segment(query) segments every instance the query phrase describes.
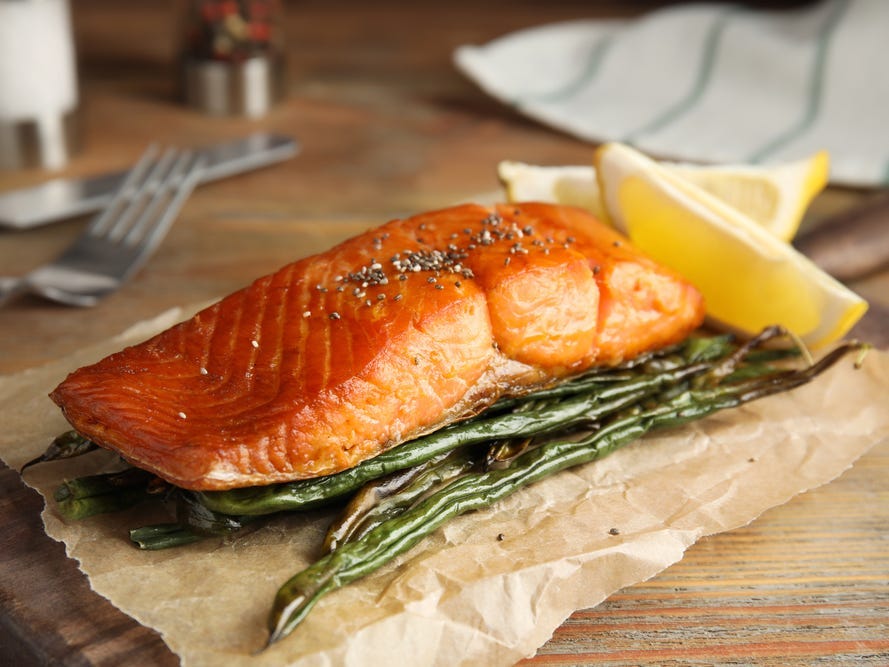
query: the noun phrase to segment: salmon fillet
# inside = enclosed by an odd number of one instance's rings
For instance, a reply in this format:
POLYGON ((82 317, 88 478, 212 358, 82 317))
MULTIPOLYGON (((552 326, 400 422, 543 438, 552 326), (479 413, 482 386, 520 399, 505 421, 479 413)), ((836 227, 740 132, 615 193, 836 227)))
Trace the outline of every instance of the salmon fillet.
POLYGON ((521 394, 597 365, 608 365, 681 340, 703 320, 703 300, 691 284, 634 250, 622 236, 580 209, 541 204, 485 206, 464 205, 394 221, 349 240, 328 251, 287 265, 154 337, 73 372, 50 394, 77 432, 176 485, 191 490, 218 490, 314 477, 344 470, 401 442, 477 412, 504 395, 521 394))

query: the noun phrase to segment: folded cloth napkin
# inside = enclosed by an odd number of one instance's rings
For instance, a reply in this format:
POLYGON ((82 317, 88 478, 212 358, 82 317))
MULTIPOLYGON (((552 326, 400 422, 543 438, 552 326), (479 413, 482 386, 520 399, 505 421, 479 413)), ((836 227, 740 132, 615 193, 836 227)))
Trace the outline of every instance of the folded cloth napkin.
POLYGON ((889 185, 889 0, 827 0, 792 10, 755 10, 746 6, 711 3, 673 5, 632 20, 584 20, 555 24, 516 32, 481 46, 462 46, 454 53, 455 65, 485 91, 531 117, 591 142, 622 141, 661 157, 702 162, 735 163, 775 163, 801 158, 823 148, 831 153, 833 183, 869 187, 889 185))

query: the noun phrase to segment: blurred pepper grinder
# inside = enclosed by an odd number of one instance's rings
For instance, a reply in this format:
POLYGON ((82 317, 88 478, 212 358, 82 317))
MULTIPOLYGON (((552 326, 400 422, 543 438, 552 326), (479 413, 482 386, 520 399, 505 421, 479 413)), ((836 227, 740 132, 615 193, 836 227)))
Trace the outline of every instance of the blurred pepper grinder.
POLYGON ((31 168, 59 169, 66 164, 77 148, 77 129, 78 91, 72 27, 68 0, 0 0, 0 168, 8 169, 31 168))
POLYGON ((214 115, 240 115, 255 117, 263 116, 284 93, 284 60, 282 30, 282 7, 279 0, 188 0, 185 11, 183 60, 185 101, 188 105, 214 115))

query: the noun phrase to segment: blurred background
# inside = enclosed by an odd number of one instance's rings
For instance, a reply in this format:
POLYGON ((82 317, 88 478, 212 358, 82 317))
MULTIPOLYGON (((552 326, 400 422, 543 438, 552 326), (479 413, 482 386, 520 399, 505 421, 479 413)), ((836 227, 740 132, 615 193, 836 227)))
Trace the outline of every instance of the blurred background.
MULTIPOLYGON (((80 150, 64 173, 91 173, 134 159, 118 138, 123 137, 134 147, 158 140, 197 146, 259 127, 299 136, 305 156, 288 167, 294 175, 283 191, 263 192, 255 204, 289 215, 293 205, 303 214, 344 214, 353 209, 384 213, 416 209, 427 188, 437 188, 444 203, 496 186, 492 165, 507 156, 545 163, 589 162, 589 144, 533 123, 482 92, 452 65, 453 52, 460 44, 483 44, 511 32, 547 23, 587 18, 634 17, 674 3, 650 1, 486 2, 483 9, 468 0, 422 3, 398 2, 280 2, 277 21, 283 36, 284 98, 268 113, 256 119, 213 117, 185 107, 181 98, 183 23, 192 3, 142 0, 72 0, 71 7, 80 89, 80 150), (336 203, 310 196, 319 190, 337 189, 336 203), (372 181, 385 175, 387 188, 372 181), (302 170, 311 166, 311 180, 302 170)), ((40 173, 0 171, 0 188, 29 184, 41 177, 40 173)), ((802 2, 750 2, 749 7, 789 8, 807 5, 802 2)))

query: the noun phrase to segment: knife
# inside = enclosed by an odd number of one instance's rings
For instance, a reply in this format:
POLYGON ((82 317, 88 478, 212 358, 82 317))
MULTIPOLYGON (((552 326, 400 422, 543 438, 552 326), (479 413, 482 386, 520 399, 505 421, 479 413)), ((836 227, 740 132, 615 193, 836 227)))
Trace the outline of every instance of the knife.
MULTIPOLYGON (((881 194, 867 199, 864 203, 836 214, 794 240, 794 246, 823 270, 842 282, 857 282, 889 267, 889 194, 881 194)), ((889 346, 889 308, 879 303, 872 302, 865 314, 850 332, 850 336, 882 348, 889 346)))
MULTIPOLYGON (((0 193, 0 227, 15 229, 26 229, 82 214, 94 212, 104 207, 119 188, 127 174, 127 169, 117 172, 79 179, 53 179, 36 186, 0 193)), ((265 133, 256 133, 235 141, 209 146, 199 149, 205 160, 205 168, 200 182, 204 183, 217 180, 289 159, 299 153, 299 144, 292 138, 280 135, 265 133)))
POLYGON ((858 280, 889 267, 889 194, 880 194, 868 199, 863 203, 836 215, 794 240, 795 247, 826 272, 843 282, 858 280))

